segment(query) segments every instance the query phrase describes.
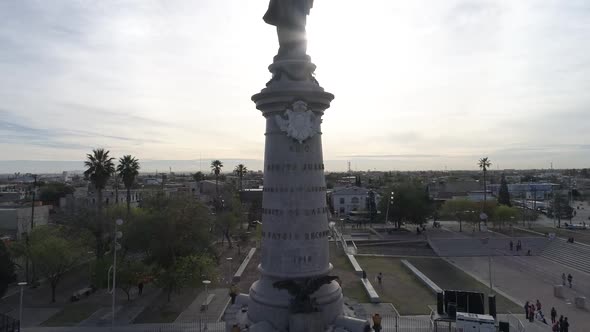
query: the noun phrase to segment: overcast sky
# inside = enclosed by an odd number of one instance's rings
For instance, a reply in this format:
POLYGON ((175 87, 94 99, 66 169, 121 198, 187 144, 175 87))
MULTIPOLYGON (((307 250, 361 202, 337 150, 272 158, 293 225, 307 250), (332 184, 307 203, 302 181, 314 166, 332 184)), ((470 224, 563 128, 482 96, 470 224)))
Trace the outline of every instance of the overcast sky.
MULTIPOLYGON (((366 169, 476 169, 477 157, 489 156, 495 168, 548 168, 552 161, 555 167, 590 167, 590 1, 524 1, 466 1, 316 0, 308 21, 309 53, 317 67, 316 76, 322 86, 336 96, 323 121, 324 157, 343 170, 348 159, 366 169)), ((270 78, 267 68, 277 50, 275 29, 261 21, 269 2, 264 0, 68 1, 5 0, 0 5, 0 160, 81 160, 94 147, 105 147, 115 156, 132 154, 143 160, 263 159, 265 121, 250 99, 270 78)))

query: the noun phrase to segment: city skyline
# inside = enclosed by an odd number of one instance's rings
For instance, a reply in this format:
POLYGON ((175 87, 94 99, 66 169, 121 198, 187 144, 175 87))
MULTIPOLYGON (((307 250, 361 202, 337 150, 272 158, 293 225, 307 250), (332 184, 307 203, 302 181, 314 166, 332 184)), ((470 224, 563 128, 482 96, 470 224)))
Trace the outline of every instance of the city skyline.
MULTIPOLYGON (((326 164, 333 163, 333 170, 346 170, 349 159, 358 170, 410 170, 477 169, 477 158, 489 156, 494 168, 550 168, 581 168, 590 165, 590 123, 588 119, 590 63, 590 50, 585 41, 590 32, 590 5, 583 2, 490 1, 482 2, 451 1, 442 3, 374 1, 373 6, 359 6, 352 1, 316 0, 308 23, 309 53, 318 67, 316 76, 320 83, 337 97, 326 113, 323 140, 326 164)), ((277 46, 274 28, 260 22, 267 2, 238 0, 221 2, 205 1, 97 3, 20 1, 0 3, 0 17, 6 27, 0 31, 0 72, 7 73, 0 78, 0 160, 81 160, 94 148, 105 147, 115 158, 129 153, 143 160, 208 160, 214 159, 263 160, 264 120, 249 98, 271 77, 264 70, 271 62, 277 46)))

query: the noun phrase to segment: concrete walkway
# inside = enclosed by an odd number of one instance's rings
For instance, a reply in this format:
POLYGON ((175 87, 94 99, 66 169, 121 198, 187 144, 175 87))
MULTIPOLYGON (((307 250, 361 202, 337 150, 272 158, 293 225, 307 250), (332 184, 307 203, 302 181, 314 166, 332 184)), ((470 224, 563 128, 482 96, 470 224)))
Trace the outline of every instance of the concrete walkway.
POLYGON ((211 322, 217 321, 224 311, 230 299, 229 296, 229 289, 225 288, 216 288, 208 291, 208 294, 214 294, 215 296, 209 305, 207 311, 203 312, 201 310, 201 306, 208 295, 203 290, 187 308, 187 309, 180 314, 175 321, 175 323, 188 323, 197 322, 201 320, 211 322))

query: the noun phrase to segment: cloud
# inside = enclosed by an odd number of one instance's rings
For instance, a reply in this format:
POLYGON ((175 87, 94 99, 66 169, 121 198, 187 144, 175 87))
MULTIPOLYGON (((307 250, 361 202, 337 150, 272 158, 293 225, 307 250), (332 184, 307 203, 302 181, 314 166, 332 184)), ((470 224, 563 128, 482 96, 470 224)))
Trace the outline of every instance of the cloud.
POLYGON ((356 155, 342 156, 345 158, 368 158, 389 159, 402 159, 425 158, 435 158, 440 157, 439 155, 421 154, 378 154, 374 155, 356 155))
POLYGON ((160 141, 156 139, 136 139, 128 137, 104 134, 91 131, 76 129, 52 128, 39 128, 25 124, 29 121, 21 116, 13 115, 10 111, 0 109, 0 137, 4 144, 32 145, 51 148, 85 150, 93 148, 92 144, 76 143, 81 141, 88 140, 94 141, 103 139, 135 143, 159 143, 160 141))

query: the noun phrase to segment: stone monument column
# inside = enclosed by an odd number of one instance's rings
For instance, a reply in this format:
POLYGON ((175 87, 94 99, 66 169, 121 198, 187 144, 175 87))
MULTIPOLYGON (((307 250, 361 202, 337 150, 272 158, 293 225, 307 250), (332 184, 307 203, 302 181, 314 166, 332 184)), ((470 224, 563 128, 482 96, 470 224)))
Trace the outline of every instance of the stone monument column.
MULTIPOLYGON (((328 277, 332 267, 329 261, 329 237, 328 214, 321 136, 322 117, 334 96, 323 89, 313 75, 315 67, 306 53, 305 28, 305 17, 309 12, 309 7, 301 13, 295 13, 293 8, 282 9, 272 8, 281 5, 280 0, 273 0, 264 19, 277 27, 281 47, 269 69, 273 77, 261 92, 251 97, 266 120, 264 168, 264 184, 262 208, 262 226, 260 279, 252 285, 249 293, 248 318, 251 323, 268 322, 277 330, 293 329, 293 318, 296 314, 307 315, 309 323, 322 330, 333 322, 343 311, 342 291, 338 283, 328 277), (291 13, 303 18, 303 27, 291 28, 292 22, 297 22, 297 17, 282 18, 272 16, 273 9, 277 13, 291 13), (292 31, 302 32, 300 39, 294 41, 292 31), (287 283, 285 288, 277 287, 277 282, 287 283), (283 20, 290 22, 282 26, 283 20), (311 294, 306 298, 305 291, 311 294), (285 31, 290 31, 285 38, 285 31)), ((311 0, 301 0, 306 4, 312 4, 311 0)))

